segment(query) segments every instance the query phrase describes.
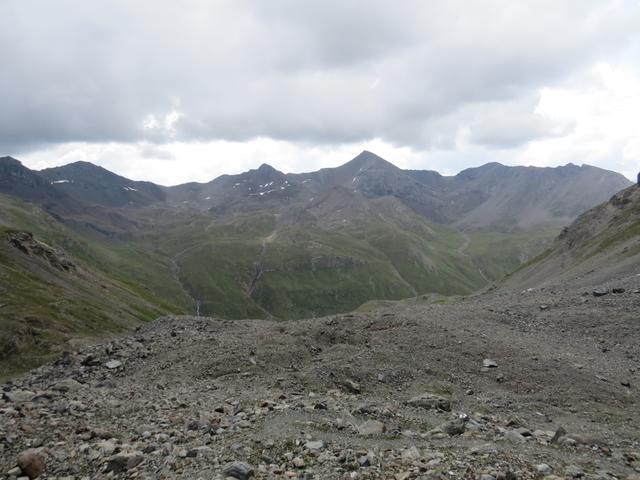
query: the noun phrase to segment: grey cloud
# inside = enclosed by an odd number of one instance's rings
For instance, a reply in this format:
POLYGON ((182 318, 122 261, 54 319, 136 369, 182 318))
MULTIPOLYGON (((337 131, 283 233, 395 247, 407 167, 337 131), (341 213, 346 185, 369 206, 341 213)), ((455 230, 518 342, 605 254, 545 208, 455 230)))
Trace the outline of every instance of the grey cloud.
POLYGON ((468 140, 472 143, 497 148, 512 148, 536 139, 563 136, 572 132, 575 127, 575 122, 571 120, 551 119, 534 112, 539 100, 538 94, 509 103, 495 103, 475 104, 468 108, 462 116, 468 120, 468 140))
POLYGON ((4 0, 0 5, 0 61, 6 73, 0 77, 0 149, 25 149, 41 142, 102 141, 163 143, 174 140, 241 140, 262 136, 294 141, 340 143, 375 138, 416 147, 453 146, 460 129, 468 124, 473 142, 511 146, 556 131, 534 116, 518 115, 519 123, 501 137, 488 126, 499 125, 489 108, 484 120, 477 105, 494 104, 507 110, 543 86, 554 85, 607 54, 638 41, 639 7, 588 0, 522 2, 496 1, 405 2, 334 0, 320 2, 272 1, 135 1, 86 2, 79 0, 4 0), (158 120, 177 110, 181 115, 170 128, 145 128, 145 121, 152 116, 158 120))

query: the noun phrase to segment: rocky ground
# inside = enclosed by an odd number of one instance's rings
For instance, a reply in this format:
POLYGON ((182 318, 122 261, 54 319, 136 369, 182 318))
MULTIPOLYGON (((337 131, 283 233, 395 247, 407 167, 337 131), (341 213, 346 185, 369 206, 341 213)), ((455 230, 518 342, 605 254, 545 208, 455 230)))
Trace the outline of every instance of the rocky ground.
POLYGON ((91 479, 95 478, 188 479, 258 478, 385 479, 477 478, 482 480, 544 478, 640 479, 640 434, 638 387, 640 383, 640 277, 634 276, 580 290, 563 287, 518 292, 496 291, 441 304, 420 301, 390 304, 372 312, 293 322, 229 321, 206 318, 176 317, 159 319, 130 335, 77 351, 4 384, 0 401, 0 478, 91 479))

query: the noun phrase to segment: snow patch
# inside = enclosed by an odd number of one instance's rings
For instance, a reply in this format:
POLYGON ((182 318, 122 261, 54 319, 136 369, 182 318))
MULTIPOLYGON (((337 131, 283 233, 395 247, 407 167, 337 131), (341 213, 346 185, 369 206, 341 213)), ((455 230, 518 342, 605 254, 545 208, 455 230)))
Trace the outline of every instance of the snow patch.
POLYGON ((51 181, 51 184, 58 184, 71 183, 71 181, 66 179, 61 179, 63 180, 57 180, 51 181))
POLYGON ((132 187, 125 186, 121 187, 126 191, 128 191, 137 192, 138 190, 132 187))

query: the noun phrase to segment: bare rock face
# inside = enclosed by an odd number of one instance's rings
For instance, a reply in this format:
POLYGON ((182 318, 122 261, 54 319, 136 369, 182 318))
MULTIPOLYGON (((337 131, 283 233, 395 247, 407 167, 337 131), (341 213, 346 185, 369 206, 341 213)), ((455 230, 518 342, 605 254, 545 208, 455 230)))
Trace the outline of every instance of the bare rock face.
POLYGON ((35 239, 32 233, 28 232, 15 232, 8 235, 8 240, 10 244, 22 252, 27 255, 32 255, 40 257, 44 259, 53 267, 63 271, 68 271, 75 270, 76 266, 64 253, 57 250, 46 244, 35 239))
POLYGON ((44 473, 45 469, 45 459, 43 454, 37 449, 30 449, 24 451, 18 455, 17 461, 18 465, 24 474, 26 475, 31 479, 35 479, 44 473))

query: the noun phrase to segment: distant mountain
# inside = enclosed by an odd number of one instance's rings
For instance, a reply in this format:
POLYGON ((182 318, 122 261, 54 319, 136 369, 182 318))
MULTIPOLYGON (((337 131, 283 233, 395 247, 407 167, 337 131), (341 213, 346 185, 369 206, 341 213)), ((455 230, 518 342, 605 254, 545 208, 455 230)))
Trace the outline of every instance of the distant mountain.
POLYGON ((469 228, 526 229, 546 224, 560 226, 567 224, 583 211, 608 199, 611 195, 632 184, 623 175, 586 165, 580 167, 572 164, 554 168, 520 167, 508 167, 495 163, 476 168, 465 170, 452 178, 447 193, 449 199, 447 213, 448 217, 457 225, 469 228))
POLYGON ((621 175, 592 167, 571 165, 555 168, 509 167, 492 163, 447 177, 431 171, 403 170, 367 150, 342 166, 301 174, 286 174, 267 165, 236 175, 224 175, 209 182, 166 187, 130 180, 84 161, 35 173, 9 157, 0 161, 0 192, 40 205, 87 244, 77 254, 95 270, 153 299, 164 298, 169 307, 192 313, 199 304, 201 312, 231 318, 296 318, 349 311, 372 299, 397 299, 428 294, 468 294, 513 271, 545 247, 580 212, 597 204, 631 183, 621 175))
POLYGON ((394 197, 428 220, 442 224, 451 224, 468 230, 513 231, 549 226, 557 227, 565 225, 583 211, 608 198, 614 193, 630 185, 630 181, 620 174, 585 165, 580 167, 571 164, 558 168, 510 167, 495 163, 465 170, 453 177, 446 177, 432 171, 403 170, 370 152, 364 151, 351 161, 339 167, 299 174, 284 174, 267 165, 239 175, 225 175, 205 184, 187 184, 166 189, 168 197, 175 202, 187 203, 204 209, 208 208, 245 211, 301 204, 338 187, 347 189, 367 198, 394 197))
POLYGON ((27 201, 44 205, 52 205, 56 203, 67 203, 71 200, 65 193, 51 185, 40 173, 33 171, 22 165, 20 161, 8 156, 6 157, 0 157, 0 193, 4 193, 27 201))
POLYGON ((98 205, 110 207, 139 207, 166 200, 164 189, 150 182, 133 181, 115 174, 103 168, 87 162, 76 162, 64 166, 46 169, 39 172, 39 175, 58 190, 75 199, 90 205, 98 205))
POLYGON ((614 195, 610 200, 583 213, 570 225, 562 230, 549 249, 538 256, 508 278, 506 285, 521 288, 566 283, 590 285, 627 275, 637 275, 640 262, 640 185, 634 185, 614 195))
POLYGON ((300 185, 289 181, 288 177, 267 164, 263 164, 259 168, 237 175, 224 175, 204 184, 190 183, 164 189, 170 202, 188 204, 197 208, 206 209, 211 209, 221 212, 225 211, 262 209, 267 206, 273 208, 282 203, 287 203, 292 199, 298 198, 300 191, 300 185))

